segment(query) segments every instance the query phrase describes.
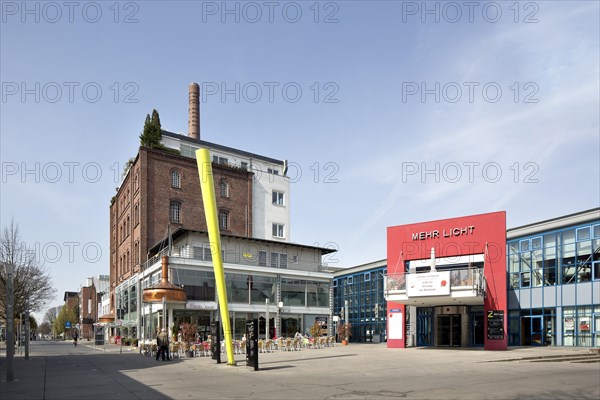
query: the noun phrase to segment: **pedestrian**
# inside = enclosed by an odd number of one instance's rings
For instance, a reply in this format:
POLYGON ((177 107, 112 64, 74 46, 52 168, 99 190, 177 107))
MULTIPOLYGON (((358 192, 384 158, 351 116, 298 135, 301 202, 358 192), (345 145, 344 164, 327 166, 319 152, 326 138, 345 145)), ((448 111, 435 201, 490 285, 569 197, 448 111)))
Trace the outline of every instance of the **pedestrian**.
POLYGON ((159 356, 162 356, 162 360, 165 361, 165 357, 169 356, 168 355, 168 337, 166 333, 164 328, 163 328, 157 337, 157 354, 156 358, 157 362, 159 360, 159 356))
POLYGON ((73 337, 73 342, 75 347, 77 346, 78 336, 78 334, 76 330, 74 330, 73 332, 72 339, 73 337))

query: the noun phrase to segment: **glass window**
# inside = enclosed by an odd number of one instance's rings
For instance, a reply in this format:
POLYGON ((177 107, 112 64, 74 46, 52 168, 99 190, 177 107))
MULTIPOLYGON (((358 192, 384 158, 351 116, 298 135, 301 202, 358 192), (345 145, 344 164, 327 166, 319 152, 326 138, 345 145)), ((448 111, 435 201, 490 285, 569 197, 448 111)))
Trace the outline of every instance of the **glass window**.
POLYGON ((177 170, 172 170, 171 173, 171 187, 174 188, 181 188, 180 172, 177 170))
POLYGON ((583 228, 578 228, 577 231, 577 241, 586 240, 590 239, 590 227, 585 227, 583 228))
POLYGON ((305 296, 306 286, 306 282, 303 280, 281 279, 281 294, 282 300, 285 305, 294 306, 305 306, 306 304, 305 296))
POLYGON ((170 204, 170 222, 175 223, 180 223, 181 221, 181 203, 174 201, 173 200, 170 204))
POLYGON ((517 241, 511 241, 513 242, 509 242, 509 249, 511 254, 514 253, 518 253, 519 251, 519 245, 517 241))
POLYGON ((258 265, 261 266, 267 266, 267 252, 265 251, 258 251, 258 265))
POLYGON ((575 231, 574 229, 571 229, 563 231, 562 236, 563 240, 563 244, 571 243, 575 242, 575 231))
POLYGON ((531 248, 534 250, 541 249, 542 247, 542 239, 541 237, 531 238, 531 248))
POLYGON ((272 251, 271 256, 271 267, 277 268, 279 264, 279 253, 273 253, 272 251))
POLYGON ((220 196, 225 198, 229 197, 229 186, 227 180, 223 179, 220 182, 220 196))
POLYGON ((549 235, 544 235, 543 238, 544 246, 547 248, 556 246, 556 234, 547 234, 549 235))
POLYGON ((240 164, 240 168, 244 170, 248 170, 248 163, 246 162, 241 162, 240 164))
POLYGON ((284 193, 277 191, 274 190, 272 193, 272 203, 276 205, 284 206, 284 193))
POLYGON ((222 230, 228 230, 228 226, 229 212, 225 210, 220 210, 219 213, 219 228, 222 230))
POLYGON ((600 224, 598 225, 594 225, 593 228, 593 236, 596 238, 600 238, 600 224))
POLYGON ((520 251, 528 251, 530 249, 529 246, 529 239, 525 239, 520 241, 520 251))
POLYGON ((280 238, 284 238, 284 226, 283 224, 273 223, 272 226, 272 233, 274 237, 280 238))

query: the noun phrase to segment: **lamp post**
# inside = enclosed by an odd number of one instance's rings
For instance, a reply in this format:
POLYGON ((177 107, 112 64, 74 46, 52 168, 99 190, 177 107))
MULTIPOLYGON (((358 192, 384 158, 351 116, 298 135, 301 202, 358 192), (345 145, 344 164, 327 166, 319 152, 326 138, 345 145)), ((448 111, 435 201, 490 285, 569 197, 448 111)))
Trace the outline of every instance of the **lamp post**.
POLYGON ((25 300, 25 360, 29 360, 30 340, 30 331, 29 310, 29 297, 27 296, 25 300))
POLYGON ((4 264, 7 276, 6 288, 7 320, 6 347, 6 362, 7 366, 6 373, 6 381, 14 381, 14 288, 13 284, 14 274, 14 265, 10 264, 4 264))
POLYGON ((266 311, 265 318, 266 316, 265 323, 265 340, 271 339, 269 337, 269 300, 267 297, 265 300, 266 307, 266 311))
POLYGON ((282 337, 281 319, 281 315, 283 308, 284 305, 282 301, 279 301, 277 305, 278 306, 277 313, 276 330, 276 334, 280 336, 278 337, 282 337))

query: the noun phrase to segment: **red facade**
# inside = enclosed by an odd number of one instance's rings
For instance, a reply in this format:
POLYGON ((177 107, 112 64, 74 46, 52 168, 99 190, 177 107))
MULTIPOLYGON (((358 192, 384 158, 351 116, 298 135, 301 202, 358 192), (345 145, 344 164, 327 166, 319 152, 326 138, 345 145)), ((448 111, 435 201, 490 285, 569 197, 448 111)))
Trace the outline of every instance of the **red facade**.
MULTIPOLYGON (((391 227, 387 228, 387 247, 388 275, 403 275, 405 270, 405 262, 413 260, 425 260, 430 258, 431 248, 435 249, 436 258, 471 255, 476 254, 484 254, 484 275, 486 283, 486 294, 484 302, 485 324, 484 329, 486 333, 489 311, 504 311, 504 339, 489 339, 485 335, 484 346, 485 350, 506 350, 508 341, 507 336, 507 322, 508 318, 507 301, 506 257, 506 211, 483 214, 391 227)), ((406 335, 402 335, 402 339, 388 339, 387 346, 391 348, 406 348, 406 335)), ((402 318, 406 319, 405 305, 392 302, 387 302, 387 310, 401 310, 402 318)))

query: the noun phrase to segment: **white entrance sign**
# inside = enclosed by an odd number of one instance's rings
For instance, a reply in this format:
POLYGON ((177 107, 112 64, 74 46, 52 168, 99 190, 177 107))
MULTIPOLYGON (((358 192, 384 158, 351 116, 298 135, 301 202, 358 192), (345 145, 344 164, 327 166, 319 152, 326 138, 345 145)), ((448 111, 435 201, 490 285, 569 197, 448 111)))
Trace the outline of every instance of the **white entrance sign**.
POLYGON ((442 272, 408 274, 406 277, 407 281, 407 297, 430 296, 435 296, 450 295, 450 271, 440 271, 442 272))

